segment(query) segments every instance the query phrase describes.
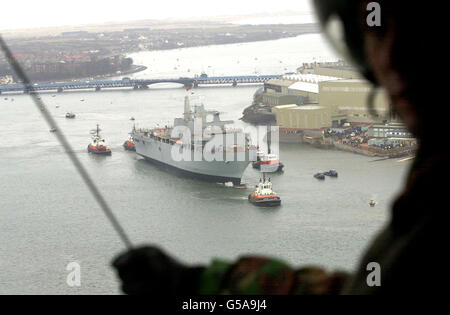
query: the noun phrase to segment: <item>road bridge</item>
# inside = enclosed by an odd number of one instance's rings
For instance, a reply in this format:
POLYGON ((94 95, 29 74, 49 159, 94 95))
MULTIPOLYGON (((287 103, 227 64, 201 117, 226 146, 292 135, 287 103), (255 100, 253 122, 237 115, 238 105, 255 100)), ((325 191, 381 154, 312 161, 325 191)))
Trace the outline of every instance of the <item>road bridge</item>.
POLYGON ((240 84, 259 84, 264 83, 271 79, 281 78, 283 75, 261 75, 239 76, 216 76, 212 77, 202 76, 192 78, 152 79, 133 79, 125 78, 121 80, 104 80, 82 81, 61 82, 51 83, 45 83, 29 85, 18 84, 0 85, 0 94, 6 92, 21 92, 26 93, 44 91, 51 91, 60 92, 73 90, 90 89, 97 91, 105 89, 120 88, 145 89, 152 85, 160 83, 175 83, 180 84, 186 88, 202 86, 221 85, 228 85, 236 86, 240 84))

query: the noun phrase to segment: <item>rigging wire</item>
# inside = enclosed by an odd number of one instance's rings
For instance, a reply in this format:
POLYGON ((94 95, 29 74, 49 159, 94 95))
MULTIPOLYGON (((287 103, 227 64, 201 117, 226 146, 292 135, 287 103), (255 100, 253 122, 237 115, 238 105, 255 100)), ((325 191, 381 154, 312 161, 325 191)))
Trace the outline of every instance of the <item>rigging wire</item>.
POLYGON ((31 83, 28 77, 12 54, 11 51, 4 40, 2 35, 0 33, 0 47, 4 54, 8 62, 17 76, 23 83, 25 88, 25 92, 29 93, 35 105, 40 112, 50 128, 56 128, 56 138, 65 150, 68 156, 96 201, 127 248, 128 249, 132 249, 133 247, 131 242, 125 231, 117 219, 112 210, 86 170, 74 152, 70 144, 62 132, 58 127, 56 122, 47 110, 44 103, 31 83))

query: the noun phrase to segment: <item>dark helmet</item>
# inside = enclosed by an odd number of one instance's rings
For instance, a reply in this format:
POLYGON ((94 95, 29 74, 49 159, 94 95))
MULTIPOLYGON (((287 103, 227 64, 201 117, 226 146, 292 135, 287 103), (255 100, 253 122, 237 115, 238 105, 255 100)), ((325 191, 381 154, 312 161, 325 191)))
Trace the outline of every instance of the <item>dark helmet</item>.
POLYGON ((360 0, 313 0, 318 16, 323 28, 324 32, 336 50, 351 63, 371 82, 377 86, 377 82, 368 64, 364 46, 364 38, 363 34, 365 22, 365 17, 360 14, 366 10, 363 6, 366 1, 360 0))

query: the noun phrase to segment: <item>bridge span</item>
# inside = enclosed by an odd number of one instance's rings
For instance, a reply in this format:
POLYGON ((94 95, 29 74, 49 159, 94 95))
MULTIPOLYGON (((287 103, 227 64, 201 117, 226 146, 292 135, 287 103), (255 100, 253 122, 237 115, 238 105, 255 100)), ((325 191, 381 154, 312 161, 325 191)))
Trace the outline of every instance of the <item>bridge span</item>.
POLYGON ((182 85, 186 88, 196 87, 206 85, 228 85, 236 86, 240 84, 259 84, 264 83, 271 79, 281 78, 283 75, 251 75, 249 76, 218 76, 214 77, 204 76, 190 78, 156 79, 133 79, 125 78, 121 80, 104 80, 82 81, 47 83, 28 85, 18 84, 0 85, 0 94, 4 92, 21 92, 25 93, 43 91, 51 91, 60 92, 72 90, 91 89, 98 91, 103 89, 120 88, 146 89, 151 85, 162 83, 177 83, 182 85))

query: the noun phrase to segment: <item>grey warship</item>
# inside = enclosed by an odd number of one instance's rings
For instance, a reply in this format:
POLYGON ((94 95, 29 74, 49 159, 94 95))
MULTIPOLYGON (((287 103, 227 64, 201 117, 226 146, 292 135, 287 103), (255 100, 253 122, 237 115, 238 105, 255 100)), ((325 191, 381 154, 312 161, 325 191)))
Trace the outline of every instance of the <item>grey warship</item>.
POLYGON ((199 105, 190 106, 194 97, 186 96, 185 101, 183 118, 175 118, 173 127, 167 126, 163 128, 143 129, 134 129, 133 134, 138 155, 168 171, 184 176, 210 182, 223 183, 231 182, 235 185, 240 185, 242 176, 248 165, 256 159, 256 147, 251 145, 248 136, 238 129, 227 129, 226 125, 234 124, 234 121, 221 121, 218 111, 206 111, 202 101, 199 105), (182 137, 174 131, 181 129, 188 130, 189 138, 182 137), (206 158, 203 154, 208 148, 216 158, 212 159, 206 158), (174 158, 174 152, 183 152, 184 159, 174 158), (223 140, 222 144, 217 145, 217 139, 223 140), (197 127, 200 122, 201 128, 197 127), (211 116, 212 120, 208 121, 211 116))

